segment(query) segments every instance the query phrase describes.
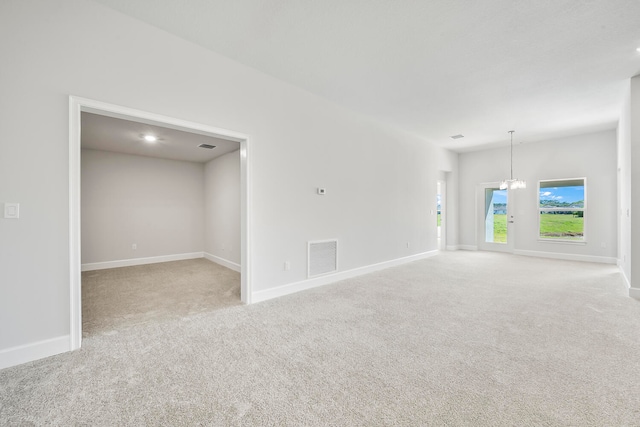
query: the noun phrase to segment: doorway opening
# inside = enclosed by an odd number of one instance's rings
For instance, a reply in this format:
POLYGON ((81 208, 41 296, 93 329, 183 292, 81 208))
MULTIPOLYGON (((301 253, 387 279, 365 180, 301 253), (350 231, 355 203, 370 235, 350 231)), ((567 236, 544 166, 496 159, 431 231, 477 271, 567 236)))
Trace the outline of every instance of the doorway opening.
MULTIPOLYGON (((232 142, 239 148, 238 154, 240 161, 240 181, 239 185, 240 199, 240 262, 238 266, 240 273, 240 297, 242 302, 251 304, 250 257, 250 225, 248 220, 250 211, 249 148, 249 139, 247 135, 232 131, 192 122, 92 100, 75 97, 70 97, 70 279, 70 307, 71 341, 70 346, 72 350, 80 348, 82 336, 82 276, 81 251, 82 247, 81 234, 80 192, 81 170, 81 135, 82 113, 88 113, 103 117, 120 119, 213 138, 223 141, 232 142)), ((136 250, 135 243, 131 249, 136 250)))
POLYGON ((446 250, 446 181, 438 180, 437 183, 436 206, 437 220, 437 246, 439 250, 446 250))

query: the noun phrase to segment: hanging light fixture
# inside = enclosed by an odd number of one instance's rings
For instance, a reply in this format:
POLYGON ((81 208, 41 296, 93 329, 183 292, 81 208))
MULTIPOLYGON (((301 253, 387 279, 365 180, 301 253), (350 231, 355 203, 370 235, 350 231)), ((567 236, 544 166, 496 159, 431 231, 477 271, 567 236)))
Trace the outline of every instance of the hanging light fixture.
POLYGON ((508 131, 511 135, 511 156, 510 160, 511 164, 510 175, 510 179, 503 180, 500 184, 499 189, 504 190, 508 188, 513 189, 517 189, 526 188, 526 182, 523 180, 513 178, 513 136, 514 130, 508 131))

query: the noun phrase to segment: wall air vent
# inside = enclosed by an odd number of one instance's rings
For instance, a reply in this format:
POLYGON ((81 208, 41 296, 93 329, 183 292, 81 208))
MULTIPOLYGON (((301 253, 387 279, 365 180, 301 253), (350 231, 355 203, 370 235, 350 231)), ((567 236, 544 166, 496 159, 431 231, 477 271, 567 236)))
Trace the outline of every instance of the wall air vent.
POLYGON ((451 136, 451 138, 455 140, 455 139, 459 139, 464 138, 464 135, 460 134, 456 135, 451 136))
POLYGON ((320 241, 308 242, 308 277, 313 277, 337 271, 337 240, 326 240, 324 241, 320 241))
POLYGON ((211 145, 207 144, 203 144, 205 143, 198 145, 199 148, 212 149, 214 149, 216 146, 211 145))

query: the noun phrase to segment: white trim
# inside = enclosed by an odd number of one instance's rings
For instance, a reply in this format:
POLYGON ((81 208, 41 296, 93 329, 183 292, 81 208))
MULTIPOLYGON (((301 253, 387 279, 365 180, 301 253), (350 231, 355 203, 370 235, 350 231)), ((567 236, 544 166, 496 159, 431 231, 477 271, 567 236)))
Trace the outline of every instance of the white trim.
POLYGON ((252 215, 252 167, 251 158, 249 155, 251 145, 249 136, 245 135, 240 143, 241 177, 241 262, 241 301, 246 304, 252 304, 252 282, 253 278, 252 273, 252 215))
POLYGON ((632 286, 629 290, 629 296, 632 298, 640 300, 640 288, 634 288, 632 286))
POLYGON ((509 188, 503 190, 499 190, 500 182, 489 182, 476 184, 476 194, 475 198, 476 202, 476 241, 478 249, 483 250, 510 253, 514 253, 516 236, 515 227, 513 221, 513 213, 515 209, 513 193, 516 190, 509 188), (507 219, 507 243, 489 242, 486 241, 486 190, 491 190, 506 191, 507 197, 506 213, 507 219))
POLYGON ((241 265, 233 262, 229 260, 216 256, 206 252, 204 252, 204 258, 208 259, 208 260, 237 272, 241 272, 241 265))
POLYGON ((69 96, 69 212, 70 290, 70 326, 69 345, 71 350, 80 348, 82 336, 81 297, 81 266, 80 259, 81 247, 80 230, 80 175, 81 161, 80 157, 81 143, 81 112, 84 111, 113 117, 152 123, 177 129, 201 133, 240 142, 241 180, 241 298, 244 303, 251 303, 252 287, 251 267, 252 263, 251 250, 252 224, 251 217, 252 177, 250 157, 250 137, 246 134, 126 107, 74 96, 69 96))
POLYGON ((580 177, 578 178, 548 179, 542 180, 538 180, 537 187, 538 190, 536 203, 538 207, 537 220, 537 225, 538 241, 548 243, 559 243, 582 244, 587 244, 587 216, 588 218, 587 209, 587 177, 580 177), (557 239, 545 239, 540 237, 540 220, 542 211, 583 211, 583 239, 574 241, 557 239), (583 208, 568 208, 564 209, 560 208, 540 208, 540 184, 543 182, 547 182, 578 181, 583 180, 584 193, 583 208))
POLYGON ((585 240, 570 240, 550 239, 538 238, 537 241, 539 243, 543 243, 573 245, 580 245, 585 246, 588 242, 585 240))
POLYGON ((529 256, 535 257, 556 259, 576 261, 591 262, 610 264, 616 264, 617 259, 613 257, 608 257, 587 255, 573 254, 559 253, 538 251, 522 250, 515 250, 514 253, 516 255, 529 256))
POLYGON ((205 257, 203 252, 195 252, 193 253, 189 253, 168 255, 130 259, 91 263, 82 264, 82 271, 90 271, 133 266, 150 264, 174 261, 201 258, 205 257))
POLYGON ((9 348, 0 351, 0 369, 2 369, 40 359, 69 351, 70 342, 70 337, 67 335, 58 337, 28 344, 9 348))
POLYGON ((81 294, 81 237, 80 206, 81 191, 80 187, 81 181, 80 177, 81 173, 81 109, 80 100, 70 96, 69 103, 69 229, 70 283, 70 323, 69 346, 70 350, 80 349, 82 334, 81 327, 82 323, 81 294))
MULTIPOLYGON (((446 219, 447 211, 447 197, 446 193, 447 189, 447 183, 446 179, 444 180, 438 179, 436 183, 440 185, 440 208, 441 214, 440 237, 440 243, 439 248, 447 248, 447 217, 446 219)), ((437 199, 436 201, 436 226, 437 224, 437 199)))
POLYGON ((361 267, 345 271, 313 278, 264 290, 253 292, 252 299, 253 302, 259 302, 283 296, 297 292, 333 283, 339 281, 374 272, 396 266, 434 256, 438 254, 439 250, 434 250, 410 256, 361 267))
POLYGON ((617 266, 618 266, 623 278, 625 284, 627 288, 627 289, 631 289, 631 286, 629 278, 627 277, 623 268, 622 269, 622 264, 620 259, 618 259, 617 262, 617 266))
POLYGON ((465 250, 476 251, 478 250, 478 246, 474 245, 458 245, 457 248, 461 250, 465 250))

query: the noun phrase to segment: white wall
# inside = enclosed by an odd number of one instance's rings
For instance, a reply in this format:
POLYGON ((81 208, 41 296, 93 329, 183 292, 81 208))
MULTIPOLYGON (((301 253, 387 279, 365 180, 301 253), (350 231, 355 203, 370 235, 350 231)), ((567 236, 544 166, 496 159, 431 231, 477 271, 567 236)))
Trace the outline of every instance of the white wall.
POLYGON ((458 173, 458 160, 459 154, 446 150, 440 150, 438 159, 439 175, 439 179, 446 181, 446 222, 445 226, 446 244, 449 249, 457 249, 458 245, 459 213, 458 202, 458 182, 459 178, 458 173))
MULTIPOLYGON (((514 177, 527 180, 527 189, 516 190, 513 202, 515 207, 515 250, 578 255, 587 259, 613 261, 617 256, 617 206, 616 137, 615 130, 514 146, 514 177), (578 244, 543 242, 538 240, 538 204, 537 184, 539 180, 570 178, 587 177, 586 244, 578 244)), ((460 223, 461 245, 477 246, 476 225, 478 213, 476 207, 476 186, 481 183, 498 182, 509 175, 509 147, 461 154, 459 158, 460 192, 460 223)))
POLYGON ((92 150, 82 150, 81 173, 82 264, 200 252, 204 250, 204 164, 92 150), (132 250, 132 244, 136 244, 138 249, 132 250))
POLYGON ((630 252, 631 262, 629 276, 631 287, 630 294, 636 298, 640 298, 640 184, 640 144, 640 75, 632 78, 630 84, 629 134, 630 154, 631 163, 630 172, 630 237, 630 252))
POLYGON ((240 151, 237 150, 219 157, 207 163, 205 169, 205 252, 215 257, 217 262, 226 261, 238 265, 240 264, 240 219, 241 215, 240 208, 240 151))
POLYGON ((330 238, 340 238, 340 270, 346 270, 436 249, 436 222, 428 217, 435 195, 440 150, 413 136, 382 125, 334 105, 325 100, 90 1, 3 0, 0 5, 0 57, 6 59, 0 69, 0 202, 21 202, 20 220, 0 220, 0 325, 0 350, 69 335, 69 94, 249 134, 251 136, 252 209, 249 220, 253 224, 251 274, 254 292, 306 279, 306 241, 330 238), (315 188, 327 187, 327 196, 316 196, 315 188), (291 261, 291 271, 283 271, 283 261, 291 261))

